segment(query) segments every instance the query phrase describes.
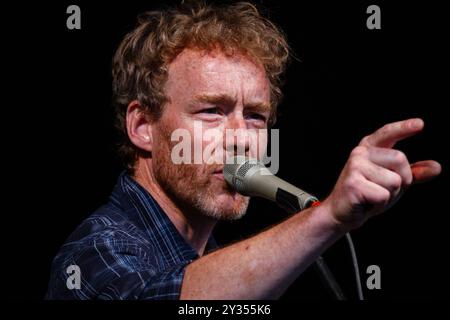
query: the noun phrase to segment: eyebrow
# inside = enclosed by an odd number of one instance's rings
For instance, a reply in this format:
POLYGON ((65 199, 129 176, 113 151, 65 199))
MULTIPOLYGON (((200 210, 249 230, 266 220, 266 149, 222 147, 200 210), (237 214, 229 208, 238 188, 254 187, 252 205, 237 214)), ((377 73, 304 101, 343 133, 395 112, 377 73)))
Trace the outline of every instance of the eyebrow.
MULTIPOLYGON (((219 93, 220 94, 199 94, 194 96, 194 101, 206 103, 216 104, 231 105, 236 105, 237 99, 227 94, 223 94, 219 93)), ((271 108, 270 103, 264 102, 252 102, 245 104, 244 108, 257 112, 269 112, 270 114, 271 108)))
POLYGON ((210 94, 202 93, 204 94, 199 94, 195 96, 194 95, 194 100, 200 102, 216 104, 234 105, 237 101, 235 98, 229 95, 225 94, 210 94))

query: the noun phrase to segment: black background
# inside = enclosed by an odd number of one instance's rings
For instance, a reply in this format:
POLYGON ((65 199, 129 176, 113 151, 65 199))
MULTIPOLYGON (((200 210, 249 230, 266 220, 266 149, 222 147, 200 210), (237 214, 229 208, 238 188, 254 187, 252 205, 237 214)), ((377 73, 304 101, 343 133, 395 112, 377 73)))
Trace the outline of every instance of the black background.
MULTIPOLYGON (((396 206, 384 214, 371 220, 353 234, 364 282, 366 267, 375 263, 381 267, 381 290, 365 291, 368 299, 448 297, 448 213, 448 116, 448 37, 445 10, 436 3, 386 2, 313 1, 298 3, 291 1, 256 1, 265 6, 268 16, 285 31, 297 57, 289 67, 278 123, 281 143, 279 176, 323 198, 330 192, 351 150, 361 138, 388 122, 414 117, 424 118, 426 125, 423 133, 397 145, 413 161, 436 158, 443 166, 443 173, 437 180, 410 189, 396 206), (366 29, 366 7, 377 3, 381 8, 382 30, 366 29)), ((79 1, 19 3, 3 11, 3 69, 7 82, 3 90, 3 153, 5 184, 2 193, 2 295, 14 299, 42 299, 49 279, 50 264, 59 247, 78 224, 107 199, 121 168, 115 153, 115 135, 111 102, 111 57, 120 40, 135 24, 136 14, 161 7, 161 3, 178 3, 174 1, 118 1, 114 3, 79 1), (81 7, 82 30, 68 30, 66 9, 72 3, 81 7)), ((255 198, 246 217, 239 221, 218 225, 216 236, 222 244, 243 238, 285 218, 285 214, 273 204, 255 198)), ((344 241, 340 241, 324 255, 348 296, 356 298, 350 255, 344 241)), ((285 299, 329 297, 312 270, 307 272, 286 292, 285 299)))

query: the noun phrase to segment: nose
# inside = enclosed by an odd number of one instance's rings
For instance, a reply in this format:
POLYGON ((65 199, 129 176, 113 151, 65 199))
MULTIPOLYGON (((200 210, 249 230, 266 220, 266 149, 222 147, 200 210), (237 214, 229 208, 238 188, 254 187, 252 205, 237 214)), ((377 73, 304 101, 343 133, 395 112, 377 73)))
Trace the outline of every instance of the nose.
POLYGON ((248 157, 250 148, 250 136, 248 130, 247 124, 241 112, 230 116, 225 127, 224 147, 228 156, 243 156, 248 157))

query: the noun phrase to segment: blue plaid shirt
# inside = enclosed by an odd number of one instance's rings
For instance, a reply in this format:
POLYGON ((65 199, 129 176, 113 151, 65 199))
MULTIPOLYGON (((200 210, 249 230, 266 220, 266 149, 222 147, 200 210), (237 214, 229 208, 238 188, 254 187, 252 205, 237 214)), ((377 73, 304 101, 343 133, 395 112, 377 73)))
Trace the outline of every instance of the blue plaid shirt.
MULTIPOLYGON (((122 172, 108 203, 101 207, 82 223, 68 239, 54 259, 46 299, 178 299, 185 269, 188 264, 199 257, 197 253, 183 238, 161 208, 147 191, 129 176, 122 172), (70 285, 74 280, 74 271, 68 267, 75 265, 79 268, 79 287, 70 285)), ((211 237, 207 245, 207 251, 216 248, 215 240, 211 237)))

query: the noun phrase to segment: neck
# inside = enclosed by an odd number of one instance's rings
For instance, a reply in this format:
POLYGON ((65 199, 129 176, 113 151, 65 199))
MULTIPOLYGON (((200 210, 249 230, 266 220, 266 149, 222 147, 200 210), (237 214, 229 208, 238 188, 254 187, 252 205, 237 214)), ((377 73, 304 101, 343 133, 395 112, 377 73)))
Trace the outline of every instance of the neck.
POLYGON ((189 208, 183 208, 183 210, 165 193, 156 180, 151 169, 151 159, 139 159, 137 162, 134 177, 136 181, 148 191, 157 202, 182 236, 197 252, 201 256, 203 255, 206 245, 214 227, 217 222, 217 220, 206 216, 189 208))

